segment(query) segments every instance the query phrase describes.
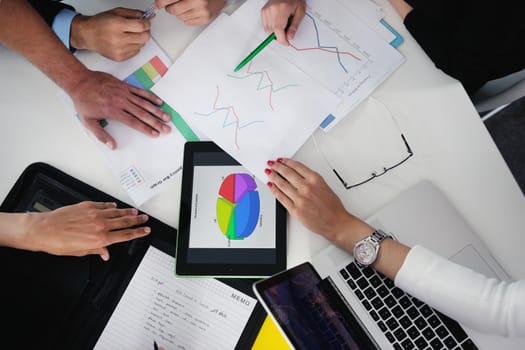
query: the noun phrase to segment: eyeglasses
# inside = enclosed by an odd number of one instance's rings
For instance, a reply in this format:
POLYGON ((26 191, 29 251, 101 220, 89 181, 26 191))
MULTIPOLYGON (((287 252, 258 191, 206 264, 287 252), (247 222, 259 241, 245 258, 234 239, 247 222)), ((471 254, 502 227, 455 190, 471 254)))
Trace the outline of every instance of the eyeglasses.
POLYGON ((381 171, 375 171, 371 172, 369 177, 365 178, 361 181, 349 184, 336 169, 336 168, 332 166, 325 155, 321 150, 314 134, 313 133, 312 138, 317 149, 323 158, 326 163, 336 176, 343 185, 345 189, 351 189, 360 186, 369 182, 376 178, 384 175, 391 170, 399 166, 404 163, 414 155, 414 153, 409 144, 406 138, 402 132, 396 120, 388 107, 382 102, 378 100, 371 97, 373 100, 380 102, 383 106, 389 113, 394 123, 399 131, 401 139, 406 148, 406 153, 402 156, 401 160, 389 166, 383 166, 381 171))

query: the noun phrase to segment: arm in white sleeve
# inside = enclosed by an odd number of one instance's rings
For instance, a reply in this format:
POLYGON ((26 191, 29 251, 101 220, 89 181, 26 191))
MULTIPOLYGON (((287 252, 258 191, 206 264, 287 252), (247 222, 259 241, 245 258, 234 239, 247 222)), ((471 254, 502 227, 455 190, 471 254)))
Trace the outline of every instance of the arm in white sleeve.
POLYGON ((489 278, 472 270, 451 262, 420 246, 415 246, 410 251, 396 276, 395 283, 398 287, 459 322, 467 326, 484 332, 497 334, 505 336, 525 336, 525 279, 511 283, 489 278))

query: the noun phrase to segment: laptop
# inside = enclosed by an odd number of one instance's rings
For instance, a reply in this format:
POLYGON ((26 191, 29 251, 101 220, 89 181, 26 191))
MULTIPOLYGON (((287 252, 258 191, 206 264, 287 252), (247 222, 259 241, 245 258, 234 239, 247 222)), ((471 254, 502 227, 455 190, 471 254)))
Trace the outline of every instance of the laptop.
MULTIPOLYGON (((291 346, 298 349, 516 349, 525 349, 525 338, 508 338, 480 333, 464 326, 394 286, 392 280, 370 268, 360 269, 347 252, 331 245, 314 257, 311 264, 305 263, 255 284, 254 289, 258 298, 285 336, 291 346)), ((488 276, 504 280, 511 280, 485 246, 445 196, 430 181, 422 181, 400 195, 367 220, 372 226, 394 235, 400 241, 410 246, 420 244, 451 260, 488 276)))

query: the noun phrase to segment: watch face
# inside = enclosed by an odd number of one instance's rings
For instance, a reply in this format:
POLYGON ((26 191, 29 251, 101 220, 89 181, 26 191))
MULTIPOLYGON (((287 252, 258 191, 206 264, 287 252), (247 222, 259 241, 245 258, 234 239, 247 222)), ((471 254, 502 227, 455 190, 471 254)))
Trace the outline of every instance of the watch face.
POLYGON ((376 257, 376 249, 374 245, 370 242, 365 240, 360 242, 355 246, 354 251, 354 257, 360 264, 365 265, 370 265, 375 261, 376 257))

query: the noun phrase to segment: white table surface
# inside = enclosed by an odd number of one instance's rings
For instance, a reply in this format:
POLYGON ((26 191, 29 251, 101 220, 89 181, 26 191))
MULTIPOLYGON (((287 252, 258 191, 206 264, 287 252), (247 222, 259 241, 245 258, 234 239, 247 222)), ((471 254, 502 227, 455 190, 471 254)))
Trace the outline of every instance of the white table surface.
MULTIPOLYGON (((371 136, 366 147, 368 157, 383 150, 374 138, 375 130, 382 126, 364 122, 377 110, 376 99, 387 105, 399 123, 415 154, 408 162, 367 184, 351 190, 345 190, 326 165, 311 139, 300 149, 295 158, 306 163, 324 176, 329 185, 338 193, 348 209, 360 217, 367 217, 405 189, 423 179, 429 179, 444 192, 486 244, 503 267, 513 278, 525 278, 525 266, 522 262, 522 248, 525 244, 525 199, 461 85, 437 70, 406 30, 386 0, 380 0, 387 13, 387 21, 397 29, 406 40, 399 49, 407 60, 388 80, 373 93, 375 99, 368 99, 331 131, 325 135, 321 130, 316 135, 324 149, 336 153, 345 148, 348 136, 356 132, 354 127, 360 119, 359 127, 371 136)), ((0 104, 3 124, 0 128, 0 199, 3 200, 18 177, 30 163, 40 161, 46 162, 95 187, 129 203, 130 199, 113 176, 104 159, 57 96, 58 87, 23 58, 0 46, 0 75, 2 82, 0 89, 0 104)), ((152 34, 173 61, 203 28, 187 27, 166 13, 159 13, 152 23, 152 34)), ((296 220, 290 219, 288 225, 288 265, 292 266, 308 259, 328 244, 323 238, 308 231, 296 220)), ((174 227, 178 226, 180 182, 139 208, 174 227)), ((94 1, 68 1, 81 12, 88 14, 119 6, 146 8, 150 3, 146 1, 100 0, 94 1)), ((96 60, 95 53, 81 56, 87 62, 96 60)), ((348 149, 355 157, 361 150, 348 149)), ((336 161, 344 165, 345 157, 336 161)))

